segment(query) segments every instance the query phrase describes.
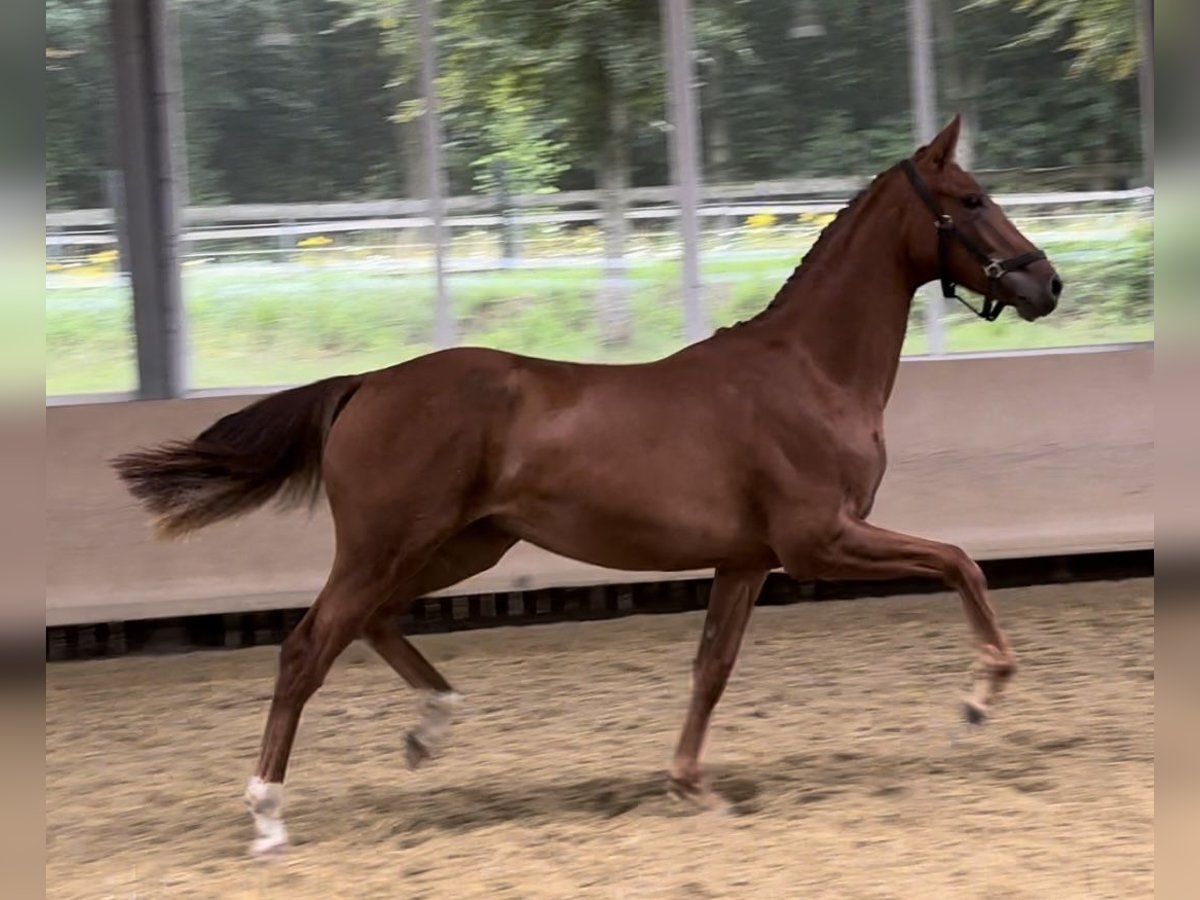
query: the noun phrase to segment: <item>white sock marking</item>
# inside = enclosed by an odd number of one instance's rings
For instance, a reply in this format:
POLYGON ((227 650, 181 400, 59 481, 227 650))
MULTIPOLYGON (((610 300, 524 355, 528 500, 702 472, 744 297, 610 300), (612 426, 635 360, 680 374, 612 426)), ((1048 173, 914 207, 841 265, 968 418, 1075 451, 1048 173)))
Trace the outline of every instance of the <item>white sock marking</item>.
POLYGON ((251 853, 260 854, 285 848, 288 843, 287 832, 282 819, 283 787, 282 783, 268 783, 257 775, 249 778, 244 797, 253 818, 258 838, 251 844, 251 853))

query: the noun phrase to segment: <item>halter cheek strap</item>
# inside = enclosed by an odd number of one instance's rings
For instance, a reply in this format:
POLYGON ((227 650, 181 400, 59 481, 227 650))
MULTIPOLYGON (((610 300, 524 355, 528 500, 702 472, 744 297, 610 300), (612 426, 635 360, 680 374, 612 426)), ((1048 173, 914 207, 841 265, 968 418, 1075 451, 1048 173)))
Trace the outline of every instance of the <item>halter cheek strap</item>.
POLYGON ((944 298, 957 300, 978 316, 988 321, 995 321, 1006 304, 996 297, 996 289, 1005 275, 1046 257, 1044 251, 1034 250, 1006 259, 995 259, 969 235, 957 228, 951 216, 945 213, 940 203, 921 178, 910 159, 901 161, 901 166, 917 194, 934 215, 938 239, 937 249, 939 276, 944 298), (977 309, 956 293, 956 285, 950 276, 949 257, 951 239, 955 240, 980 262, 988 279, 988 285, 981 310, 977 309))

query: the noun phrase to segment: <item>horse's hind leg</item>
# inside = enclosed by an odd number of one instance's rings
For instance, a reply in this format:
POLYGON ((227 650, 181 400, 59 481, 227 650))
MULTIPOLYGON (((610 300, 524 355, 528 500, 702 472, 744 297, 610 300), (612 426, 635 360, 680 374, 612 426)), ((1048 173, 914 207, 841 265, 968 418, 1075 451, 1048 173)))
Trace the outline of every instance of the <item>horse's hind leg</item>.
POLYGON ((449 683, 400 631, 397 623, 374 625, 367 638, 371 646, 407 683, 421 694, 421 718, 417 725, 408 731, 405 737, 405 755, 408 768, 415 769, 438 753, 446 740, 454 710, 462 698, 449 683))
POLYGON ((283 782, 303 706, 322 684, 333 662, 351 641, 360 634, 373 612, 420 569, 438 542, 434 534, 418 540, 411 539, 403 550, 386 554, 375 546, 348 553, 341 544, 328 582, 304 617, 284 640, 281 647, 275 688, 264 731, 258 765, 245 794, 259 836, 250 849, 257 854, 284 848, 288 841, 281 814, 283 782))
POLYGON ((256 826, 257 838, 250 848, 254 854, 283 849, 288 843, 282 816, 282 788, 293 743, 304 705, 321 685, 332 663, 358 632, 362 622, 381 598, 384 583, 335 564, 334 572, 308 612, 283 641, 280 652, 275 688, 265 727, 256 771, 246 788, 246 799, 256 826))
POLYGON ((711 715, 724 690, 737 658, 747 624, 767 573, 763 571, 738 571, 718 570, 715 575, 702 635, 693 670, 692 696, 670 774, 672 788, 677 793, 706 806, 713 801, 702 783, 699 759, 711 715))
POLYGON ((408 766, 414 769, 437 753, 447 736, 453 709, 460 698, 446 679, 400 631, 400 618, 415 598, 443 589, 490 568, 516 543, 515 539, 484 520, 472 525, 442 545, 413 581, 409 582, 402 591, 372 613, 364 628, 363 636, 370 645, 409 685, 423 694, 421 721, 406 735, 406 758, 408 766))

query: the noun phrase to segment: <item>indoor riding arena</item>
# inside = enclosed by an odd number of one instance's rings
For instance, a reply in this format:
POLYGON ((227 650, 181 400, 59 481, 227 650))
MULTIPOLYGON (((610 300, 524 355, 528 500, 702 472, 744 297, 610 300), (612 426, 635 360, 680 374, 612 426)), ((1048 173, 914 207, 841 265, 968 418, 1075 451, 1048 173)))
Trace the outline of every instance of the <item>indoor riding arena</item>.
POLYGON ((442 755, 414 773, 405 767, 404 736, 418 714, 413 693, 365 645, 352 644, 305 711, 287 784, 291 850, 279 858, 252 861, 244 852, 252 834, 240 794, 255 756, 274 677, 278 643, 323 575, 330 526, 323 508, 312 518, 263 511, 174 545, 149 541, 142 517, 102 468, 117 449, 195 430, 245 397, 50 408, 51 534, 58 563, 51 571, 47 680, 47 853, 54 896, 522 897, 757 896, 1151 896, 1153 884, 1154 688, 1150 412, 1138 399, 1148 388, 1152 353, 1133 347, 1101 353, 902 363, 891 427, 896 455, 877 517, 902 529, 960 538, 982 560, 1022 667, 984 728, 960 722, 959 700, 970 689, 968 632, 956 597, 929 584, 800 585, 778 574, 767 583, 705 751, 722 810, 698 811, 668 794, 665 774, 684 713, 707 583, 703 578, 662 581, 586 567, 519 545, 491 572, 419 605, 408 627, 420 647, 465 697, 442 755), (1086 413, 1100 396, 1115 414, 1100 420, 1086 413), (1058 388, 1029 401, 1036 383, 1058 388), (1003 424, 1022 407, 1020 431, 1003 424))
POLYGON ((1155 895, 1155 221, 1152 2, 722 0, 47 0, 45 26, 46 896, 62 900, 153 898, 930 900, 1141 900, 1155 895))

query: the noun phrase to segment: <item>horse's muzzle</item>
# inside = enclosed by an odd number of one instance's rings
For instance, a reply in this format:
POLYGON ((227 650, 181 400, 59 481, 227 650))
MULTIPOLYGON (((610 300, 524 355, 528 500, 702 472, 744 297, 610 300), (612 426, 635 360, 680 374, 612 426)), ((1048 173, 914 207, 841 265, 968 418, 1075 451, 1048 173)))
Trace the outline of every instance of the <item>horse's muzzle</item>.
POLYGON ((1008 302, 1015 307, 1021 318, 1027 321, 1034 321, 1055 312, 1064 287, 1061 277, 1052 270, 1050 276, 1044 280, 1037 279, 1029 272, 1012 272, 1008 274, 1012 298, 1008 302))

